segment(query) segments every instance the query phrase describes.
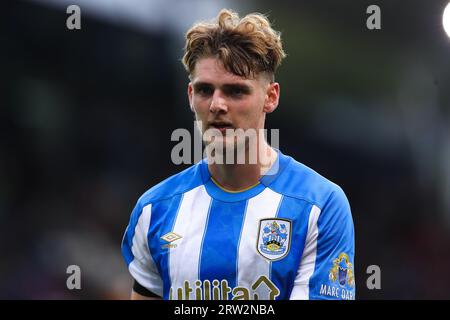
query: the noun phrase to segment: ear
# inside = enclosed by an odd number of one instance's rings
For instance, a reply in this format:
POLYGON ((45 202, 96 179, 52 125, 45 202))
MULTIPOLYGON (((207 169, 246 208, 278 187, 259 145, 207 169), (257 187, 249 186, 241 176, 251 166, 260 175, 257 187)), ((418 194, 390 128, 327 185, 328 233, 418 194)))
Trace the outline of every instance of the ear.
POLYGON ((191 111, 194 112, 196 111, 194 111, 193 102, 193 87, 191 82, 189 82, 188 86, 188 90, 187 90, 189 102, 191 111))
POLYGON ((267 88, 265 101, 263 111, 266 113, 270 113, 274 111, 277 107, 279 103, 280 87, 279 83, 275 82, 269 83, 269 84, 267 88))

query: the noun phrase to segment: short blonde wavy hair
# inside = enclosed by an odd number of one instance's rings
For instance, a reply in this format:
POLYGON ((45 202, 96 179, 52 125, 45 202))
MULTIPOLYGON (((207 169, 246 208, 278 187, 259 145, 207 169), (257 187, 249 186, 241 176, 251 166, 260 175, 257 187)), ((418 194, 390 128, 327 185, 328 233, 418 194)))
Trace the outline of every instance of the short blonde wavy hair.
POLYGON ((216 18, 213 22, 199 22, 193 25, 186 33, 186 42, 182 62, 190 77, 193 75, 196 63, 199 59, 212 56, 218 58, 223 64, 226 70, 236 75, 247 78, 254 78, 262 72, 267 73, 273 82, 274 75, 282 60, 286 55, 283 50, 280 32, 273 29, 269 21, 265 15, 258 13, 249 14, 240 19, 237 13, 227 9, 222 9, 216 18))

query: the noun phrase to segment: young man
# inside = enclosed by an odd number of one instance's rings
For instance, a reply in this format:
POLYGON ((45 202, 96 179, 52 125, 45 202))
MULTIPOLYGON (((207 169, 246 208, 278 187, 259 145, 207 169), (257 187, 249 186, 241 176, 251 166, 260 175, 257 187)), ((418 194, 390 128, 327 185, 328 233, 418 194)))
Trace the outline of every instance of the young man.
POLYGON ((153 187, 140 197, 131 215, 130 222, 123 239, 122 252, 134 281, 132 298, 195 299, 355 299, 355 288, 353 264, 354 252, 354 228, 348 200, 341 188, 292 158, 269 146, 265 139, 258 135, 254 144, 229 133, 239 129, 259 131, 264 129, 265 115, 275 110, 279 103, 280 85, 274 81, 274 73, 284 57, 280 35, 263 15, 251 14, 241 19, 232 11, 222 9, 214 23, 196 23, 188 32, 183 62, 189 74, 188 96, 191 109, 195 115, 207 147, 213 147, 207 158, 153 187), (212 160, 232 149, 238 155, 244 155, 245 161, 239 163, 234 156, 224 162, 212 160))

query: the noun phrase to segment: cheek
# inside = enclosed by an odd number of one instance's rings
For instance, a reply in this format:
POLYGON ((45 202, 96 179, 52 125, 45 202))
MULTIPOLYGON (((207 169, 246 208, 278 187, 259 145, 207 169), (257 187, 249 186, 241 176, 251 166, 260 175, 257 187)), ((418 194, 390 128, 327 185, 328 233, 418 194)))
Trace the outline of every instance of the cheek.
POLYGON ((253 118, 258 118, 262 115, 264 107, 264 99, 259 96, 252 99, 248 103, 248 107, 247 107, 249 115, 250 113, 253 118))
POLYGON ((260 122, 260 119, 263 115, 262 111, 263 109, 260 102, 255 100, 249 101, 244 105, 242 105, 234 109, 236 112, 234 115, 236 120, 239 122, 239 126, 245 128, 253 128, 258 126, 260 122))
POLYGON ((203 114, 209 110, 209 108, 207 104, 203 99, 196 98, 194 97, 192 101, 192 108, 194 112, 200 115, 201 114, 203 114))

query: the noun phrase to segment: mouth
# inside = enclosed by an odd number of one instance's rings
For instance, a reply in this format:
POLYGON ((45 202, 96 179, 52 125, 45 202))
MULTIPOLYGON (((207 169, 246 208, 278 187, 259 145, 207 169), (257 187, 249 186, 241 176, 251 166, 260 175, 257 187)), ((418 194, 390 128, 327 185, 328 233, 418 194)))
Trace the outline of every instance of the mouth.
POLYGON ((226 130, 229 129, 234 129, 234 128, 231 124, 231 123, 226 122, 222 122, 216 121, 218 122, 213 122, 209 123, 209 128, 213 128, 218 130, 223 134, 225 134, 226 130))

